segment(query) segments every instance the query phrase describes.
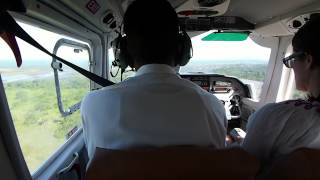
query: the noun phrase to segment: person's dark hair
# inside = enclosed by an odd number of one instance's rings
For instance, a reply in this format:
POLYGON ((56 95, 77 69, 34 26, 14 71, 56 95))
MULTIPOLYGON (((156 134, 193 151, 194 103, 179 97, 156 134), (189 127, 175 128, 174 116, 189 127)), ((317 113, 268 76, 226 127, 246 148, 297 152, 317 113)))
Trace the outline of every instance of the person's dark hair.
POLYGON ((24 3, 23 0, 12 0, 8 1, 1 1, 0 4, 0 13, 2 13, 9 10, 10 11, 22 12, 26 12, 26 8, 24 3))
POLYGON ((295 52, 305 52, 311 55, 316 61, 319 66, 320 64, 320 17, 318 16, 313 18, 309 21, 302 27, 299 30, 295 35, 292 41, 292 45, 295 52))
POLYGON ((143 63, 147 64, 152 63, 164 64, 168 64, 168 57, 175 57, 178 50, 178 37, 179 31, 178 18, 176 13, 174 9, 168 1, 164 0, 136 0, 130 4, 124 16, 124 34, 138 36, 140 43, 139 49, 137 53, 140 60, 144 61, 143 63))

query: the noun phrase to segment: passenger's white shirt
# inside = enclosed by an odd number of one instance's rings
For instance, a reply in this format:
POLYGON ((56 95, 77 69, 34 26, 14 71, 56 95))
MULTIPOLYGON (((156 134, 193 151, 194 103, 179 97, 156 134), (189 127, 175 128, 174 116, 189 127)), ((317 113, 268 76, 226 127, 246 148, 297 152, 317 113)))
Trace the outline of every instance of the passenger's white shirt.
POLYGON ((296 149, 301 147, 320 148, 320 103, 316 101, 310 102, 302 100, 293 100, 279 103, 270 104, 265 106, 252 115, 249 119, 247 127, 247 134, 242 145, 245 150, 252 154, 257 156, 261 161, 271 161, 291 152, 296 149))
POLYGON ((88 150, 89 157, 92 158, 96 147, 115 149, 121 149, 130 147, 153 146, 182 145, 188 145, 211 146, 222 149, 225 145, 225 141, 227 121, 222 103, 213 95, 205 91, 197 85, 187 80, 181 78, 171 67, 166 65, 153 64, 141 66, 134 77, 115 85, 91 92, 82 100, 81 111, 85 143, 88 150))

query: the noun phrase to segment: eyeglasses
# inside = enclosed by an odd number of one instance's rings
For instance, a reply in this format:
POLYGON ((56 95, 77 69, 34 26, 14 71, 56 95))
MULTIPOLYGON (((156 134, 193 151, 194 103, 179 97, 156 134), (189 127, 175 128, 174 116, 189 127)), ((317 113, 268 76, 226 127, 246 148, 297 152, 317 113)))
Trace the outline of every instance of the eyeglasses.
POLYGON ((293 64, 294 61, 298 59, 297 58, 304 56, 306 54, 303 52, 297 52, 295 53, 294 53, 291 55, 287 57, 283 58, 283 60, 282 60, 284 64, 287 68, 292 68, 293 64))

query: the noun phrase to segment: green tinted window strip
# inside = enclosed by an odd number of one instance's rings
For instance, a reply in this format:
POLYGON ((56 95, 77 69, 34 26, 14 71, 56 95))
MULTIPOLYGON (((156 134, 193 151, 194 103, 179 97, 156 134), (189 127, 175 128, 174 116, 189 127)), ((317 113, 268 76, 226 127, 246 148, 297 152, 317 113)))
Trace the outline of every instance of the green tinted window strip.
POLYGON ((212 33, 207 36, 201 39, 204 41, 243 41, 247 39, 249 35, 245 33, 212 33))

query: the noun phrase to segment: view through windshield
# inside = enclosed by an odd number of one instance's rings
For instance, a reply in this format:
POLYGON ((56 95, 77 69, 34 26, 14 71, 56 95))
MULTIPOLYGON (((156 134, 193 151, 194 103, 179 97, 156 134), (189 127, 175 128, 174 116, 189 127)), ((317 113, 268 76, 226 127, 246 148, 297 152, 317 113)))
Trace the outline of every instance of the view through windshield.
POLYGON ((259 98, 261 90, 265 77, 271 51, 271 49, 263 47, 257 44, 249 37, 243 41, 207 41, 201 40, 212 33, 212 30, 203 34, 196 36, 192 38, 193 50, 193 57, 187 65, 180 68, 180 74, 196 73, 213 74, 217 74, 235 77, 239 79, 246 84, 250 84, 253 91, 254 98, 259 98))
MULTIPOLYGON (((209 74, 217 74, 235 77, 242 81, 242 82, 251 86, 253 99, 259 99, 261 93, 261 89, 265 78, 271 52, 270 48, 263 47, 257 44, 249 37, 242 41, 212 41, 202 40, 215 31, 210 31, 191 38, 193 49, 193 57, 186 66, 180 67, 179 74, 192 74, 196 73, 209 74)), ((108 53, 109 55, 109 67, 114 77, 110 76, 109 79, 115 82, 120 82, 120 74, 117 68, 111 68, 111 63, 114 59, 113 49, 109 49, 108 53)), ((123 80, 136 74, 128 68, 128 72, 123 74, 123 80)))

